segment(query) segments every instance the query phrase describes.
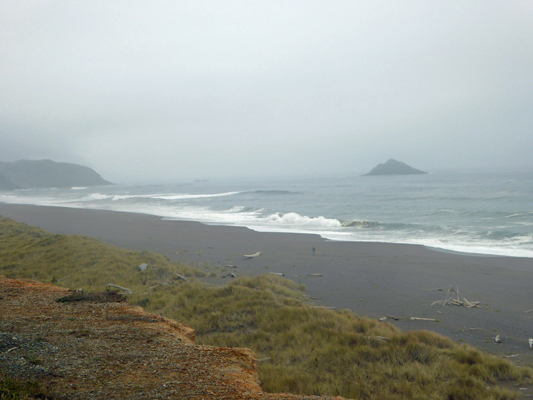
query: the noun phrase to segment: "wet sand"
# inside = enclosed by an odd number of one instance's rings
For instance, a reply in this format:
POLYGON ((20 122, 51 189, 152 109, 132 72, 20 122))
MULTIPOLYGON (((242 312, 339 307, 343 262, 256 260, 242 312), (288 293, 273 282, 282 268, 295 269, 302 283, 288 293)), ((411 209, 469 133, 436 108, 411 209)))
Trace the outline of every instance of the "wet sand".
MULTIPOLYGON (((210 271, 218 271, 214 268, 232 264, 238 267, 227 271, 253 276, 271 272, 284 273, 286 277, 307 286, 306 294, 318 298, 312 303, 339 309, 349 309, 357 314, 375 318, 391 315, 403 319, 387 321, 405 330, 426 329, 441 333, 459 342, 468 343, 488 352, 505 356, 519 354, 511 359, 519 365, 533 364, 533 350, 529 349, 528 338, 533 338, 533 310, 533 271, 533 259, 458 254, 439 251, 420 246, 399 244, 327 241, 316 235, 254 232, 246 228, 213 226, 187 221, 167 221, 148 215, 106 211, 5 204, 0 204, 0 214, 56 233, 88 235, 124 248, 162 253, 173 259, 210 271), (431 305, 434 301, 443 300, 452 281, 458 284, 460 293, 471 301, 480 301, 481 309, 452 306, 431 305), (433 318, 440 322, 411 320, 410 317, 433 318), (260 257, 248 259, 242 255, 262 252, 260 257), (499 334, 503 342, 495 345, 493 338, 499 334), (309 274, 323 274, 319 278, 309 274), (311 253, 314 245, 316 254, 311 253)), ((206 280, 214 284, 224 284, 229 278, 206 280)))

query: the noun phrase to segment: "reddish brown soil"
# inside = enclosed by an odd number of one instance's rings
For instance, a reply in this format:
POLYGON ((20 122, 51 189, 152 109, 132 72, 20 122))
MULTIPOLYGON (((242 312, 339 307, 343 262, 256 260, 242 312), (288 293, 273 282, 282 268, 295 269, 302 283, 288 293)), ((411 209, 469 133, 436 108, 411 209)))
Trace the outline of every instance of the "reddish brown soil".
POLYGON ((332 399, 331 397, 301 396, 286 394, 268 394, 262 392, 257 373, 257 360, 255 354, 247 349, 194 345, 195 334, 192 328, 161 316, 147 313, 140 308, 121 303, 99 303, 83 301, 59 303, 55 300, 73 293, 66 289, 29 280, 13 280, 0 276, 0 370, 20 379, 37 379, 49 382, 54 392, 69 399, 259 399, 332 399))

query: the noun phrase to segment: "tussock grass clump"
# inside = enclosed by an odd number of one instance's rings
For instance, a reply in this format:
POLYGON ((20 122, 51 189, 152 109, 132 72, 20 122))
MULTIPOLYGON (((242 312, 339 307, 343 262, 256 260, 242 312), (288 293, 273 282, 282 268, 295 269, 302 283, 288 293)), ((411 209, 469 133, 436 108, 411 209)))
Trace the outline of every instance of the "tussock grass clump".
POLYGON ((531 382, 533 371, 528 368, 518 368, 507 360, 486 354, 470 346, 457 344, 450 339, 430 331, 403 332, 392 325, 356 315, 348 310, 336 311, 308 306, 296 283, 276 276, 266 275, 254 278, 239 278, 224 287, 210 287, 197 283, 177 288, 161 288, 145 307, 151 311, 161 310, 168 316, 195 328, 197 335, 197 343, 229 347, 246 347, 254 350, 260 359, 259 374, 263 389, 268 392, 286 392, 302 394, 326 394, 362 399, 515 399, 518 394, 496 386, 499 380, 513 380, 517 382, 531 382))
POLYGON ((488 399, 515 399, 519 394, 500 387, 496 384, 502 380, 531 384, 533 372, 530 368, 519 368, 507 360, 486 354, 468 345, 458 344, 447 338, 430 331, 403 332, 392 325, 356 315, 348 310, 338 311, 310 307, 303 296, 302 287, 293 281, 273 275, 266 275, 253 278, 243 277, 231 281, 225 286, 209 286, 193 280, 189 283, 179 280, 176 274, 192 277, 203 274, 188 267, 173 263, 162 256, 147 252, 133 252, 120 249, 87 237, 55 235, 0 217, 0 274, 15 278, 20 277, 50 281, 57 277, 57 283, 66 286, 101 290, 106 283, 112 282, 132 289, 134 293, 128 296, 128 302, 187 324, 196 330, 198 344, 231 347, 246 347, 255 351, 261 361, 259 365, 259 375, 264 391, 314 395, 336 395, 360 399, 436 399, 449 400, 488 399), (146 271, 139 272, 135 269, 141 262, 151 265, 146 271))
MULTIPOLYGON (((203 338, 211 335, 216 336, 223 332, 231 334, 246 332, 256 327, 258 319, 264 314, 267 309, 274 310, 289 306, 301 306, 303 302, 303 296, 294 290, 299 286, 292 281, 280 279, 273 276, 261 276, 253 279, 245 277, 231 281, 228 285, 221 287, 208 286, 197 282, 170 288, 164 287, 155 288, 149 295, 143 294, 130 296, 130 300, 133 304, 140 305, 144 303, 144 308, 148 311, 161 313, 168 317, 176 319, 194 328, 200 343, 207 343, 203 338)), ((246 346, 235 342, 231 346, 238 347, 246 346)), ((216 344, 222 346, 226 344, 216 344)))

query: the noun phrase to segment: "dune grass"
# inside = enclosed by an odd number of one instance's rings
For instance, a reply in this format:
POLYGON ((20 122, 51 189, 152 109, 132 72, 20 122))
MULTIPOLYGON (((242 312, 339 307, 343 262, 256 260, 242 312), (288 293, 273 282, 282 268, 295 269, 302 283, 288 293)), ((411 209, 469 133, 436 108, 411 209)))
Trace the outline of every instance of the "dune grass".
POLYGON ((131 251, 115 247, 93 238, 85 236, 52 234, 41 229, 29 226, 0 216, 0 274, 8 277, 27 278, 71 288, 82 288, 89 291, 103 291, 109 283, 129 288, 144 286, 152 286, 172 282, 178 279, 177 274, 188 277, 205 277, 205 272, 172 262, 167 257, 147 251, 131 251), (149 264, 149 268, 141 273, 137 273, 137 267, 143 263, 149 264))
MULTIPOLYGON (((197 333, 197 343, 233 347, 245 347, 253 349, 260 360, 259 373, 263 389, 268 392, 281 392, 336 395, 360 399, 512 399, 519 395, 496 386, 501 379, 519 382, 530 382, 533 376, 531 369, 516 367, 507 360, 483 353, 468 345, 458 344, 443 336, 429 331, 402 332, 392 325, 356 315, 349 311, 335 311, 307 306, 296 283, 276 276, 264 276, 234 280, 225 287, 209 287, 196 283, 154 293, 153 303, 147 303, 146 308, 151 311, 162 310, 166 314, 195 328, 197 333)), ((146 298, 133 296, 129 299, 134 303, 146 298)))
POLYGON ((0 218, 0 273, 12 278, 21 277, 41 280, 72 288, 83 287, 90 290, 103 290, 107 282, 130 288, 134 293, 128 296, 128 302, 187 324, 196 330, 198 344, 251 348, 259 358, 259 375, 264 391, 334 395, 362 399, 515 399, 519 393, 499 387, 497 383, 502 380, 531 384, 533 370, 516 366, 507 360, 483 353, 468 345, 458 344, 447 338, 430 331, 402 332, 392 325, 356 315, 347 310, 335 311, 309 306, 303 296, 301 285, 282 277, 267 275, 252 278, 244 277, 233 280, 224 286, 209 286, 196 280, 205 273, 170 261, 162 256, 147 252, 134 252, 117 248, 88 237, 57 235, 4 218, 0 218), (150 265, 147 271, 137 272, 137 266, 143 262, 150 265), (176 277, 176 273, 190 278, 190 284, 176 277))
POLYGON ((49 387, 49 385, 42 381, 30 380, 22 380, 14 379, 7 374, 0 372, 0 400, 28 400, 32 399, 51 400, 58 400, 58 398, 54 395, 49 387))

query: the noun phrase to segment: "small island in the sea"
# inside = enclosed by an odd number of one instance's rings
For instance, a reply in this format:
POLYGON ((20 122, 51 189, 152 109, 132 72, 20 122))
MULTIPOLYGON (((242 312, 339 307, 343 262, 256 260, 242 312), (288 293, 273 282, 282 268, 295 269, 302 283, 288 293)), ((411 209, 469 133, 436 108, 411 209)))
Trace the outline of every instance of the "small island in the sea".
POLYGON ((62 188, 108 185, 113 184, 103 179, 97 172, 90 168, 72 163, 60 163, 49 160, 21 160, 13 162, 0 162, 0 190, 7 190, 37 188, 62 188))
POLYGON ((377 165, 371 171, 363 175, 365 176, 388 175, 401 175, 422 174, 426 174, 429 172, 422 171, 414 168, 402 162, 393 159, 389 159, 386 163, 377 165))

